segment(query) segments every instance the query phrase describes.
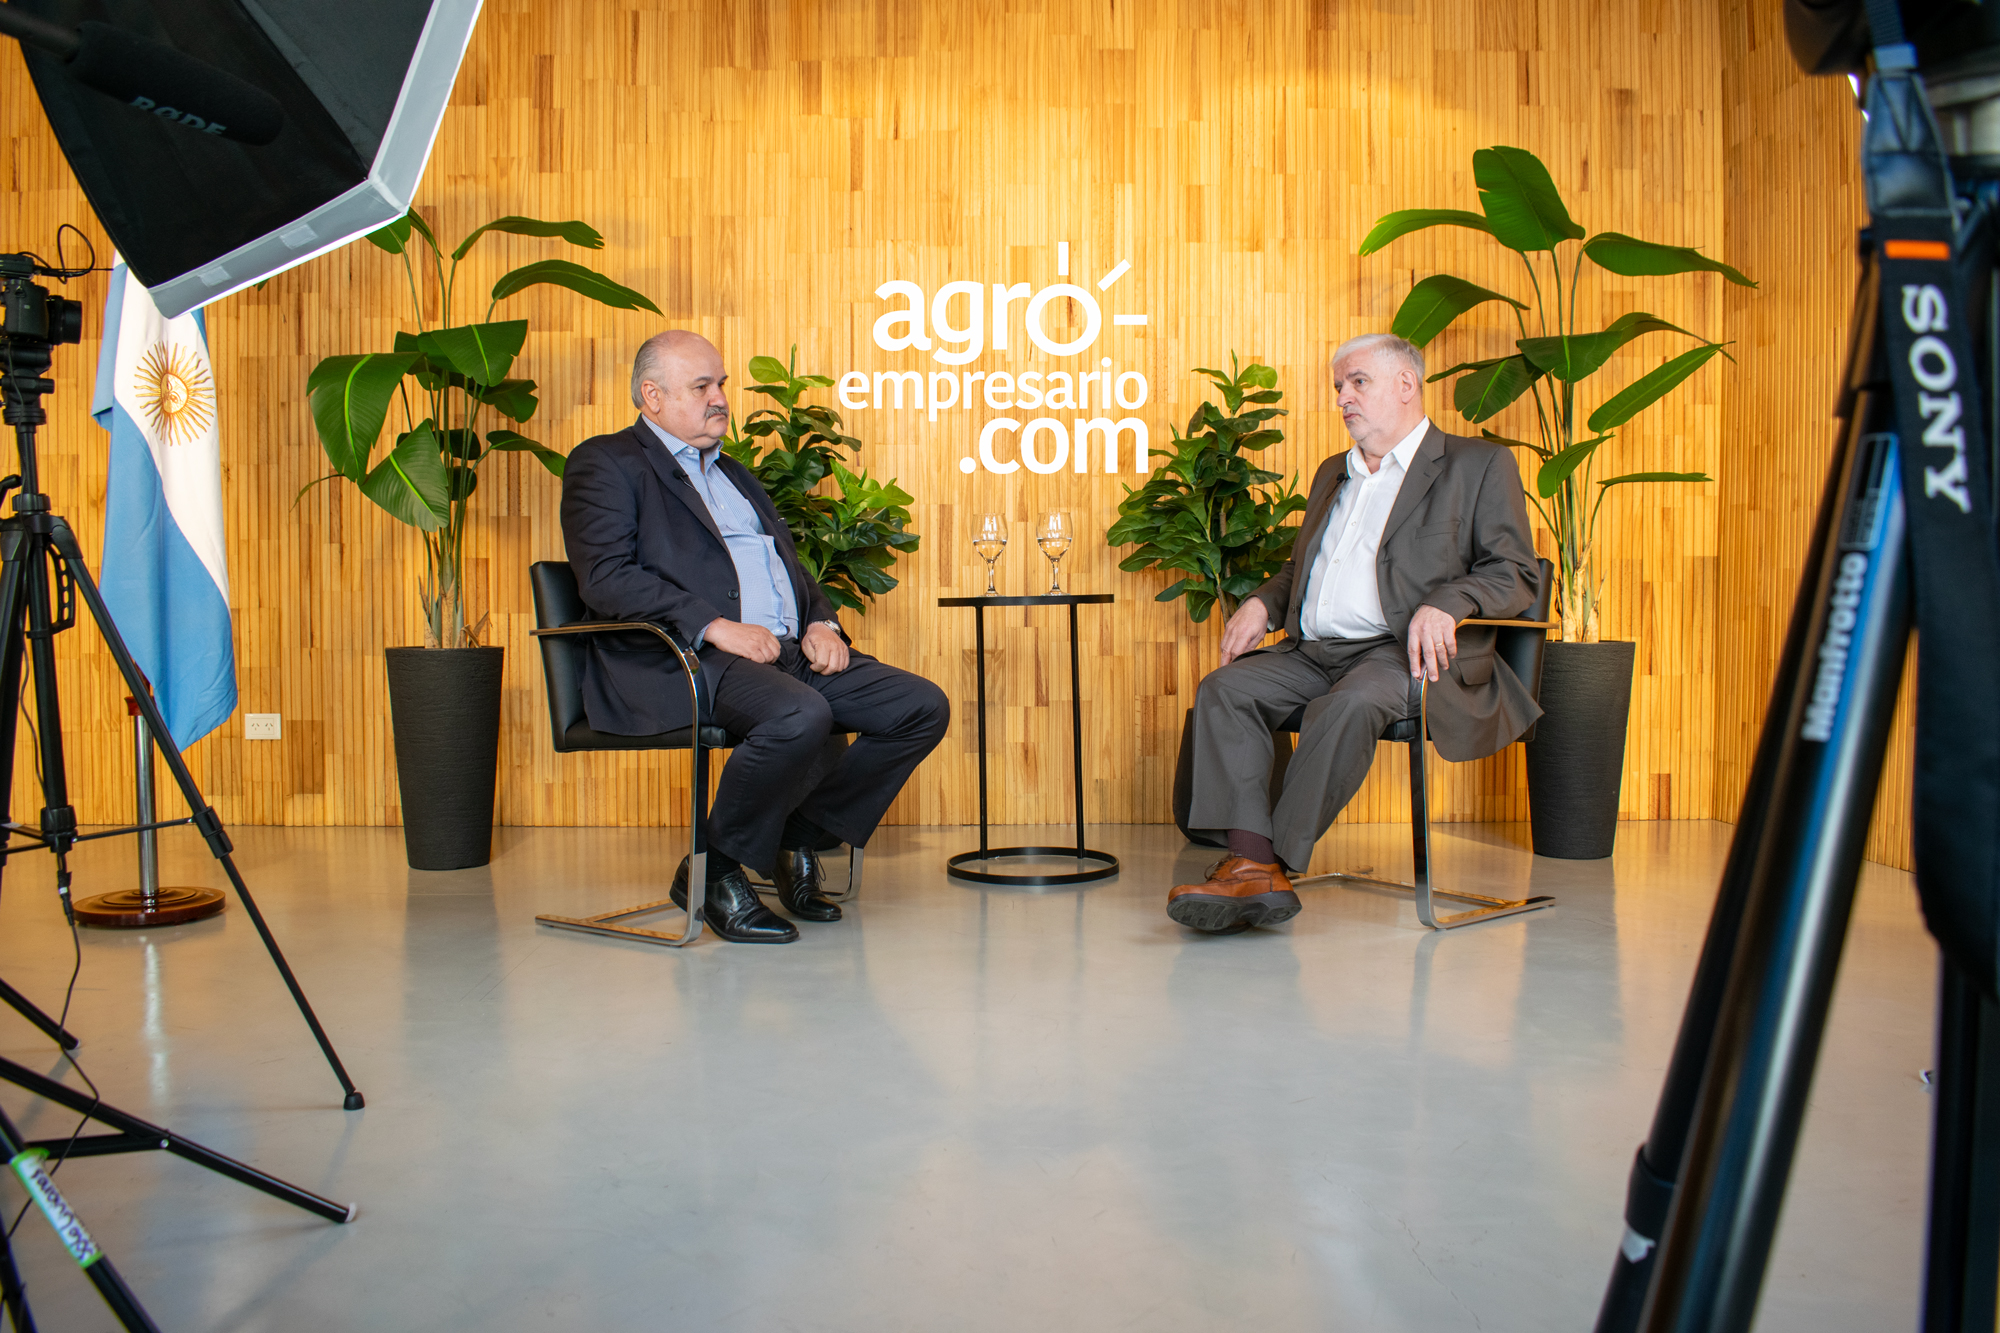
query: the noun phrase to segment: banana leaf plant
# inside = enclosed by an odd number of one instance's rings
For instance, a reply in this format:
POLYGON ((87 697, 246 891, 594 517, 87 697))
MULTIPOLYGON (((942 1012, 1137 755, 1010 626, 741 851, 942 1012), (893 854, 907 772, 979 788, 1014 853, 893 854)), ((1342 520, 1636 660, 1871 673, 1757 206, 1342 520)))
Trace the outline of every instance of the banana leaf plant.
POLYGON ((1205 401, 1191 414, 1185 434, 1174 435, 1175 452, 1140 489, 1128 487, 1106 541, 1113 546, 1137 545, 1138 549, 1119 563, 1124 571, 1156 569, 1183 576, 1155 596, 1161 603, 1185 596, 1190 620, 1202 624, 1220 604, 1225 620, 1244 598, 1276 573, 1288 556, 1299 529, 1284 520, 1306 507, 1293 479, 1258 467, 1248 455, 1281 442, 1284 432, 1270 422, 1286 415, 1274 368, 1260 363, 1241 366, 1233 352, 1229 372, 1198 367, 1196 373, 1210 378, 1224 402, 1205 401))
POLYGON ((1508 438, 1481 427, 1486 439, 1529 450, 1541 460, 1528 493, 1556 541, 1563 637, 1572 641, 1598 640, 1604 581, 1597 560, 1598 517, 1610 487, 1637 483, 1709 481, 1705 472, 1648 471, 1600 476, 1600 452, 1617 438, 1616 430, 1679 386, 1727 346, 1639 310, 1620 315, 1601 330, 1579 331, 1577 309, 1584 262, 1624 278, 1713 272, 1740 286, 1757 286, 1740 271, 1693 248, 1658 244, 1615 232, 1588 233, 1572 219, 1545 165, 1526 149, 1498 146, 1475 151, 1472 162, 1482 210, 1416 209, 1388 213, 1377 221, 1358 251, 1365 256, 1410 233, 1442 225, 1484 232, 1521 258, 1534 296, 1532 304, 1445 273, 1417 281, 1395 315, 1391 331, 1423 347, 1465 313, 1489 302, 1508 306, 1519 334, 1511 354, 1461 363, 1428 377, 1432 382, 1453 377, 1453 404, 1469 423, 1485 423, 1525 395, 1531 395, 1535 427, 1529 440, 1508 438), (1655 334, 1691 339, 1696 345, 1665 360, 1586 410, 1581 389, 1611 358, 1636 339, 1655 334))
POLYGON ((858 453, 863 442, 842 432, 842 418, 829 407, 802 401, 812 389, 832 387, 833 378, 796 372, 796 344, 789 364, 768 356, 752 357, 748 367, 755 381, 748 390, 771 399, 777 406, 754 411, 723 443, 723 448, 757 476, 792 534, 801 563, 837 606, 867 613, 867 601, 893 589, 900 581, 889 571, 898 554, 918 550, 921 535, 908 531, 913 498, 893 481, 875 482, 864 469, 857 475, 841 464, 836 448, 858 453), (831 476, 839 494, 822 494, 821 483, 831 476), (758 441, 768 446, 760 455, 758 441))
POLYGON ((539 404, 537 383, 511 374, 529 330, 526 319, 494 321, 500 302, 537 284, 562 287, 613 308, 661 313, 648 298, 579 263, 548 258, 510 270, 493 285, 483 322, 453 324, 458 265, 488 232, 560 239, 586 250, 603 248, 602 235, 580 221, 550 222, 518 216, 501 217, 472 230, 447 256, 430 228, 414 210, 366 237, 378 247, 403 259, 417 330, 397 332, 393 351, 327 357, 318 363, 308 377, 309 402, 317 432, 333 471, 310 485, 344 477, 391 516, 422 531, 427 557, 419 588, 427 647, 476 647, 485 623, 465 624, 464 544, 481 465, 497 453, 529 453, 560 478, 565 456, 515 430, 532 418, 539 404), (430 263, 440 292, 438 327, 426 325, 416 265, 430 263), (400 407, 399 427, 387 449, 377 451, 384 427, 400 407))

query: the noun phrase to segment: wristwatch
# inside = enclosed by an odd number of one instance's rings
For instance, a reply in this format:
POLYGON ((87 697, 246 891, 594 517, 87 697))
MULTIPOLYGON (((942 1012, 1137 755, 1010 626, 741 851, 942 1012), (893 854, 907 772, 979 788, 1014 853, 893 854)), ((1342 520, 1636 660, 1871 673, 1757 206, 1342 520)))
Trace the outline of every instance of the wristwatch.
POLYGON ((827 619, 815 623, 827 627, 837 634, 842 634, 842 628, 839 622, 833 619, 827 619))

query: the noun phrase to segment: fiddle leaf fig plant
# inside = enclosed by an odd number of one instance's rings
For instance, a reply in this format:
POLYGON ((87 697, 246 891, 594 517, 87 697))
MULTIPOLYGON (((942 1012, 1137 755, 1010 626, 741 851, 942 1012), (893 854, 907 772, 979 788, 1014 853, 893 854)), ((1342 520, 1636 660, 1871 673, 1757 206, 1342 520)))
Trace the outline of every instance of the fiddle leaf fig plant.
POLYGON ((864 469, 857 475, 842 464, 836 449, 858 453, 863 442, 842 432, 842 418, 829 407, 803 402, 812 389, 832 387, 833 378, 796 372, 796 344, 789 363, 766 356, 752 357, 748 367, 755 381, 748 390, 771 399, 777 406, 754 411, 722 444, 727 453, 754 473, 793 536, 801 563, 835 605, 866 614, 868 601, 895 588, 900 581, 889 571, 898 554, 917 551, 921 535, 908 530, 914 498, 891 481, 877 482, 864 469), (839 494, 822 494, 821 483, 831 477, 839 494))
POLYGON ((1229 372, 1198 367, 1196 373, 1211 379, 1223 402, 1204 401, 1190 417, 1185 434, 1174 435, 1175 451, 1140 488, 1129 487, 1106 539, 1113 546, 1136 545, 1138 549, 1119 564, 1126 571, 1158 569, 1183 576, 1155 596, 1161 603, 1185 596, 1190 620, 1202 624, 1220 604, 1225 620, 1250 593, 1281 569, 1299 530, 1284 521, 1307 504, 1293 479, 1258 467, 1247 454, 1263 451, 1285 438, 1273 421, 1286 415, 1274 368, 1257 362, 1242 367, 1233 352, 1229 372))
POLYGON ((426 647, 475 647, 484 624, 466 625, 464 598, 464 541, 481 465, 497 453, 529 453, 557 478, 563 473, 564 455, 513 429, 530 421, 539 406, 537 383, 511 374, 529 330, 528 320, 493 320, 500 301, 538 284, 562 287, 613 308, 661 313, 647 297, 575 262, 550 258, 513 269, 494 283, 483 322, 453 324, 456 270, 477 242, 489 232, 558 239, 588 250, 604 246, 600 233, 580 221, 552 222, 517 216, 501 217, 472 230, 447 256, 428 224, 413 210, 367 237, 372 244, 403 259, 417 328, 396 333, 393 351, 327 357, 317 364, 306 381, 312 417, 332 472, 307 486, 344 477, 392 517, 421 531, 427 556, 419 590, 424 615, 426 647), (436 328, 426 325, 416 263, 430 263, 439 287, 441 317, 436 328), (399 408, 399 426, 388 448, 377 453, 382 431, 399 408))
POLYGON ((1529 450, 1541 460, 1528 493, 1556 541, 1563 637, 1584 642, 1598 640, 1603 582, 1597 559, 1598 518, 1609 488, 1626 484, 1709 481, 1701 472, 1642 471, 1600 476, 1601 452, 1617 438, 1617 429, 1666 396, 1717 355, 1728 357, 1726 346, 1642 311, 1626 313, 1596 332, 1579 330, 1576 305, 1585 261, 1616 276, 1641 278, 1712 272, 1739 286, 1756 286, 1742 272, 1691 247, 1667 246, 1612 232, 1590 234, 1573 220, 1545 165, 1526 149, 1498 146, 1475 151, 1472 165, 1483 211, 1418 208, 1381 216, 1359 248, 1364 257, 1413 232, 1449 225, 1484 232, 1520 257, 1529 279, 1532 303, 1445 273, 1417 281, 1395 315, 1392 332, 1422 347, 1471 310, 1493 302, 1506 306, 1519 334, 1512 354, 1461 363, 1428 377, 1431 382, 1454 377, 1453 404, 1469 423, 1485 423, 1525 395, 1531 395, 1535 427, 1526 441, 1481 430, 1489 440, 1529 450), (1631 342, 1655 333, 1691 339, 1696 345, 1667 359, 1590 408, 1583 402, 1585 383, 1631 342))

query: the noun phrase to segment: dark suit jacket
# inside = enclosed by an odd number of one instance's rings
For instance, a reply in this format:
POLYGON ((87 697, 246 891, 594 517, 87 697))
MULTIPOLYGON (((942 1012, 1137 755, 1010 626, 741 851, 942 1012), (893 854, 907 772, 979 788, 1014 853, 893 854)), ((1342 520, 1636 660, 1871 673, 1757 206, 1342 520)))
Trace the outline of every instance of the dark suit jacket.
MULTIPOLYGON (((740 589, 735 566, 704 501, 675 459, 642 419, 622 431, 585 440, 567 456, 560 512, 568 556, 584 602, 596 619, 660 622, 689 642, 716 618, 741 619, 740 589)), ((690 725, 690 703, 676 657, 650 633, 587 636, 583 691, 590 727, 612 735, 652 735, 690 725)), ((791 535, 750 470, 725 455, 717 465, 757 511, 791 577, 801 627, 835 617, 824 591, 801 567, 791 535)), ((704 644, 699 653, 705 681, 712 692, 737 656, 704 644)))
MULTIPOLYGON (((1538 596, 1540 575, 1529 534, 1520 471, 1509 448, 1479 439, 1445 434, 1433 424, 1418 446, 1384 529, 1377 564, 1378 590, 1390 633, 1407 645, 1409 622, 1419 606, 1427 604, 1448 612, 1455 619, 1516 617, 1530 608, 1538 596)), ((1462 625, 1457 632, 1458 657, 1429 692, 1430 733, 1442 758, 1461 762, 1494 753, 1522 734, 1542 714, 1525 686, 1495 653, 1496 627, 1462 625)), ((1254 593, 1269 609, 1273 630, 1282 625, 1288 637, 1267 651, 1291 651, 1301 642, 1301 604, 1329 514, 1349 476, 1346 450, 1327 459, 1315 474, 1294 554, 1274 577, 1254 593)))

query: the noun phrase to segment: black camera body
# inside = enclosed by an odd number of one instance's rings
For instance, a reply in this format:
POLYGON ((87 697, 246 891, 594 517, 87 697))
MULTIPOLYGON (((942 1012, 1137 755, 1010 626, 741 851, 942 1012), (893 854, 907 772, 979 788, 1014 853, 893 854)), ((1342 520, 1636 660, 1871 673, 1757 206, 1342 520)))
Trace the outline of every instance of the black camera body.
POLYGON ((81 342, 83 318, 81 301, 53 295, 32 279, 46 271, 26 254, 0 254, 0 337, 11 343, 72 344, 81 342))
MULTIPOLYGON (((1977 0, 1899 0, 1897 7, 1909 41, 1917 48, 1919 64, 1928 79, 1948 79, 2000 69, 2000 11, 1977 0)), ((1812 75, 1866 74, 1873 45, 1865 0, 1784 0, 1784 19, 1788 44, 1801 71, 1812 75)))

